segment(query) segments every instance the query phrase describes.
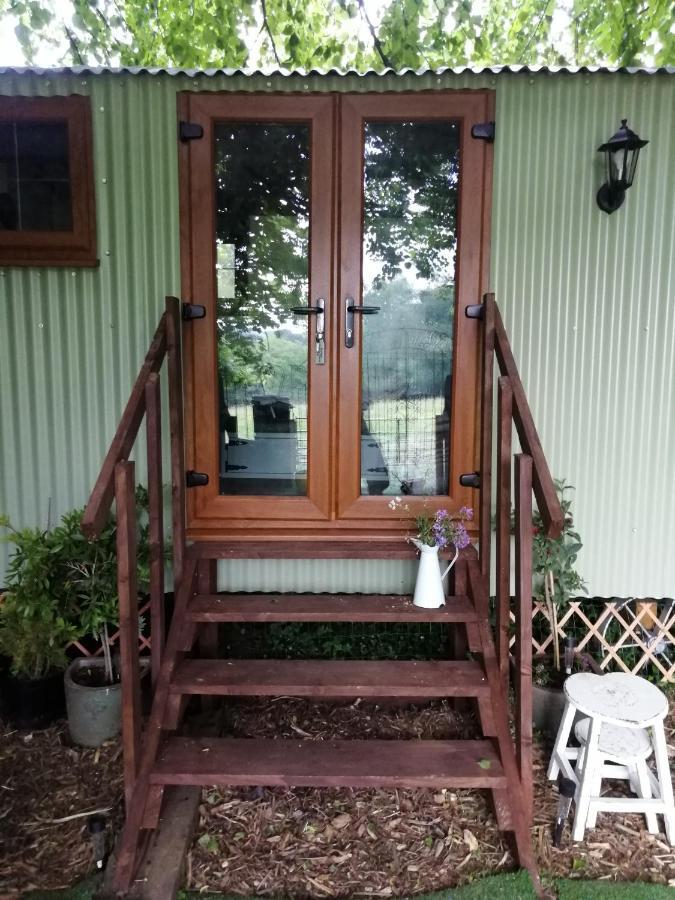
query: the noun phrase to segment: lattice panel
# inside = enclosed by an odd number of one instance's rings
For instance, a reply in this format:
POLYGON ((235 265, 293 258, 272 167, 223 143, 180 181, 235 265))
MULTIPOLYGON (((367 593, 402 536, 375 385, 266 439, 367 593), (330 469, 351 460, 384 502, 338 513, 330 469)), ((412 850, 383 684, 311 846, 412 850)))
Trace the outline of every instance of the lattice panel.
MULTIPOLYGON (((586 651, 598 660, 602 669, 656 675, 663 681, 675 682, 675 601, 640 601, 632 600, 597 604, 597 613, 589 601, 572 601, 561 611, 557 626, 557 632, 561 642, 569 635, 577 639, 577 652, 586 651)), ((538 655, 550 652, 553 640, 550 620, 544 603, 535 602, 532 609, 533 631, 533 652, 538 655)), ((511 611, 510 620, 515 626, 515 617, 511 611)), ((511 636, 510 646, 514 645, 515 637, 511 636)))
MULTIPOLYGON (((67 648, 76 650, 80 656, 87 657, 99 657, 103 655, 103 648, 100 646, 93 652, 78 641, 73 641, 67 648)), ((149 654, 151 646, 151 638, 149 632, 146 636, 141 632, 139 635, 139 654, 147 653, 149 654)), ((150 614, 150 600, 148 599, 139 609, 139 618, 143 619, 146 615, 149 620, 150 614)), ((112 632, 109 636, 109 643, 111 647, 117 644, 119 639, 119 630, 112 632)))

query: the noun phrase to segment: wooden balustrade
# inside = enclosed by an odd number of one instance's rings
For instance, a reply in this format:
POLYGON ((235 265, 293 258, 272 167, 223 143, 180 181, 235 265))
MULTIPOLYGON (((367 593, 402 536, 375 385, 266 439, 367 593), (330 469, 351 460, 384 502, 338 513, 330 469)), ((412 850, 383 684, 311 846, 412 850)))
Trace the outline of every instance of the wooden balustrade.
POLYGON ((137 579, 137 530, 135 464, 129 459, 144 420, 146 426, 150 569, 149 575, 151 646, 151 676, 154 689, 161 669, 165 646, 164 571, 165 562, 164 541, 161 390, 160 374, 166 360, 168 370, 169 416, 171 448, 172 538, 174 589, 180 585, 185 557, 184 468, 181 353, 180 348, 180 300, 167 296, 166 306, 134 385, 83 515, 82 528, 87 538, 96 539, 105 524, 114 499, 116 504, 119 614, 119 641, 122 677, 122 738, 123 742, 125 799, 128 804, 138 776, 141 757, 141 723, 138 592, 137 579))
POLYGON ((557 538, 562 532, 564 517, 498 307, 492 293, 484 297, 483 320, 482 401, 481 426, 480 569, 484 582, 489 584, 493 497, 492 485, 494 360, 498 362, 496 477, 495 513, 496 533, 496 588, 495 633, 496 662, 505 697, 508 693, 510 663, 509 654, 512 512, 512 482, 515 476, 515 627, 513 678, 515 697, 515 744, 524 805, 530 820, 532 813, 532 554, 533 550, 532 497, 534 492, 546 535, 557 538), (515 427, 523 453, 513 456, 513 431, 515 427))

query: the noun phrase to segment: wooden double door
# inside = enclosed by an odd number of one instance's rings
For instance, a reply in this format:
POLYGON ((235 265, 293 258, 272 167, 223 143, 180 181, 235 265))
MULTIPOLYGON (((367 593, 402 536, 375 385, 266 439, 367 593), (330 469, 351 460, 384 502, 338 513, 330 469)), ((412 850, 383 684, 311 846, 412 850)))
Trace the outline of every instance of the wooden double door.
POLYGON ((488 91, 426 93, 310 95, 187 93, 180 96, 179 116, 185 123, 181 145, 181 255, 184 298, 206 307, 206 317, 186 324, 184 333, 187 468, 208 474, 209 484, 188 491, 188 524, 191 537, 313 538, 399 535, 416 511, 472 504, 471 491, 459 487, 459 474, 476 469, 478 453, 478 322, 463 315, 467 305, 479 302, 486 285, 490 200, 491 147, 471 136, 471 126, 492 119, 492 96, 488 91))

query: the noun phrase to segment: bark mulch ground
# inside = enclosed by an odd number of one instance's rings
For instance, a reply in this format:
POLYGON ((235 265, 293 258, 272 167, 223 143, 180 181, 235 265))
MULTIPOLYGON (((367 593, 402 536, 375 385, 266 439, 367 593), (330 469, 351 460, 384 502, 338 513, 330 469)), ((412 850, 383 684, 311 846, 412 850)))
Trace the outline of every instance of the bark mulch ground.
POLYGON ((70 886, 92 871, 92 851, 87 829, 88 816, 80 814, 103 810, 114 828, 121 824, 122 759, 120 742, 112 741, 93 751, 71 746, 65 722, 41 731, 17 731, 0 724, 0 894, 14 894, 31 889, 50 889, 70 886))
MULTIPOLYGON (((308 789, 211 789, 203 791, 199 828, 188 858, 188 888, 232 893, 321 898, 406 896, 463 884, 480 876, 507 871, 515 867, 511 849, 499 833, 486 796, 471 791, 308 789)), ((121 823, 121 751, 114 741, 95 751, 69 747, 64 726, 30 734, 0 730, 0 893, 71 885, 91 871, 92 859, 85 818, 58 821, 78 813, 109 807, 114 827, 121 823)), ((300 737, 310 740, 357 737, 449 739, 475 736, 475 722, 441 701, 420 707, 376 707, 371 704, 315 704, 291 698, 239 701, 205 717, 212 732, 251 737, 300 737)), ((675 854, 662 836, 648 836, 641 816, 600 815, 597 828, 586 834, 586 842, 572 845, 567 831, 562 851, 552 848, 550 833, 557 803, 557 790, 544 779, 549 749, 539 742, 535 749, 535 819, 533 838, 542 872, 556 876, 675 884, 675 854)), ((675 716, 671 713, 667 731, 669 744, 675 746, 675 716)), ((204 719, 194 725, 203 732, 204 719)))

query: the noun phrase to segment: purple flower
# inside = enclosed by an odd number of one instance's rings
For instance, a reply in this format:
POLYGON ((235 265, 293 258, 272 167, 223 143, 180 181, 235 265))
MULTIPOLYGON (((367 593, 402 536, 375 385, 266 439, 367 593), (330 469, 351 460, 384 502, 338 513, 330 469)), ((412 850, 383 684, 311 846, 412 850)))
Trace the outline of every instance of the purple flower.
POLYGON ((474 516, 473 509, 465 506, 464 506, 459 510, 460 517, 464 520, 468 521, 472 521, 474 516))
POLYGON ((463 549, 469 545, 470 539, 465 526, 460 522, 456 527, 455 536, 453 542, 457 549, 463 549))

